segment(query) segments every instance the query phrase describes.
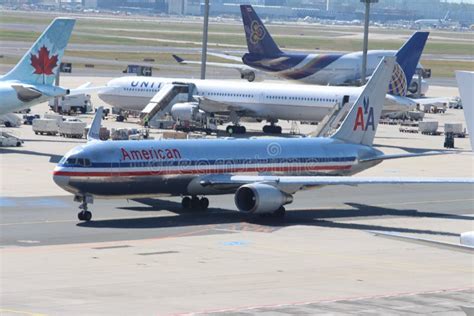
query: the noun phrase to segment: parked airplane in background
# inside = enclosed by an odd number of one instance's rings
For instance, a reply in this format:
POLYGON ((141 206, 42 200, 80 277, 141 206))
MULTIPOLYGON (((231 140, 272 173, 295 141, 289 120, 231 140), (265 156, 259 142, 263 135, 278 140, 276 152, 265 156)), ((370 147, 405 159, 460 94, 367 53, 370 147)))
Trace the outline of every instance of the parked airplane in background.
POLYGON ((98 138, 102 108, 97 112, 87 137, 92 140, 85 145, 74 148, 63 157, 55 169, 53 178, 57 185, 75 195, 75 201, 81 202, 79 220, 90 220, 92 215, 87 206, 93 202, 94 197, 121 198, 168 196, 185 196, 182 200, 183 207, 207 209, 209 203, 207 198, 198 196, 235 193, 234 198, 238 210, 247 214, 260 214, 271 213, 282 217, 285 213, 284 205, 292 202, 294 193, 302 189, 319 187, 325 185, 346 185, 396 183, 474 183, 474 179, 449 179, 355 178, 350 176, 378 164, 386 159, 418 156, 424 154, 385 155, 372 147, 373 141, 381 114, 385 96, 395 64, 393 56, 383 60, 359 96, 336 133, 329 138, 313 138, 205 139, 181 140, 100 141, 98 138))
POLYGON ((444 17, 445 18, 439 19, 423 19, 415 20, 413 25, 419 28, 427 27, 432 28, 443 28, 457 24, 458 23, 453 23, 449 20, 448 19, 450 12, 448 11, 444 17))
POLYGON ((75 19, 63 18, 56 18, 41 35, 29 50, 12 70, 6 74, 0 77, 0 115, 28 108, 54 97, 58 97, 70 94, 70 90, 53 85, 56 75, 59 71, 62 58, 67 45, 75 23, 75 19))
MULTIPOLYGON (((241 10, 248 48, 249 52, 240 57, 222 54, 208 53, 217 56, 246 64, 208 63, 208 65, 232 68, 239 70, 241 74, 241 78, 245 78, 252 82, 255 78, 255 70, 262 71, 285 79, 296 80, 304 83, 324 85, 359 85, 361 77, 362 51, 345 54, 307 54, 282 52, 256 13, 251 5, 241 5, 241 10)), ((406 58, 410 55, 417 56, 418 51, 423 51, 429 32, 416 32, 399 51, 387 50, 369 50, 367 57, 367 73, 369 77, 382 58, 386 56, 397 56, 397 58, 406 58)), ((400 96, 406 96, 407 92, 414 93, 418 91, 418 82, 412 80, 419 62, 417 59, 416 67, 399 77, 407 78, 402 90, 394 86, 389 89, 389 93, 400 96)), ((427 81, 422 81, 421 95, 425 95, 428 89, 427 81)), ((173 55, 178 62, 184 64, 189 63, 200 64, 200 62, 186 61, 177 56, 173 55)))
MULTIPOLYGON (((103 101, 120 109, 127 110, 141 111, 161 89, 174 82, 192 84, 196 86, 195 98, 200 102, 189 102, 172 105, 171 113, 189 113, 199 109, 209 113, 229 114, 233 125, 228 126, 228 132, 239 133, 245 133, 245 127, 239 125, 240 117, 249 117, 270 121, 270 125, 264 126, 263 132, 280 134, 282 128, 273 124, 280 119, 284 120, 309 121, 319 122, 333 109, 335 105, 347 102, 352 105, 362 91, 363 87, 351 87, 266 83, 235 82, 222 80, 208 80, 176 78, 161 78, 139 77, 134 76, 114 79, 108 82, 106 88, 99 92, 99 96, 103 101)), ((405 74, 412 75, 421 56, 423 47, 427 37, 427 33, 418 35, 422 37, 422 43, 414 36, 397 53, 395 69, 390 84, 390 90, 400 92, 394 95, 387 93, 384 110, 388 112, 405 112, 415 108, 416 102, 401 95, 405 94, 409 81, 405 74)), ((174 116, 180 119, 179 114, 174 116)))

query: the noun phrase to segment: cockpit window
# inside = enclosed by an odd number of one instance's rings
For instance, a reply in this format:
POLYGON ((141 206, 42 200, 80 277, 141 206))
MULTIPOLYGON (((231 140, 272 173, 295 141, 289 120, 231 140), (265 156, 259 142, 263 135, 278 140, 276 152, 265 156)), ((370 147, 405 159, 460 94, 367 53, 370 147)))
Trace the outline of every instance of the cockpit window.
POLYGON ((89 159, 85 158, 80 158, 70 157, 72 158, 67 158, 67 160, 65 162, 66 164, 71 165, 78 165, 83 167, 87 167, 91 166, 91 162, 89 159))

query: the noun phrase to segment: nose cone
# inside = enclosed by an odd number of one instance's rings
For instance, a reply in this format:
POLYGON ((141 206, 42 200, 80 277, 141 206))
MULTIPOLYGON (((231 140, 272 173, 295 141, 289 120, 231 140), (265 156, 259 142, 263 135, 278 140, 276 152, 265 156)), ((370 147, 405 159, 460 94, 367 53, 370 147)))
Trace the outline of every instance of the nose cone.
POLYGON ((69 177, 64 175, 62 175, 60 171, 55 170, 53 174, 53 181, 61 188, 65 190, 68 185, 69 181, 69 177))

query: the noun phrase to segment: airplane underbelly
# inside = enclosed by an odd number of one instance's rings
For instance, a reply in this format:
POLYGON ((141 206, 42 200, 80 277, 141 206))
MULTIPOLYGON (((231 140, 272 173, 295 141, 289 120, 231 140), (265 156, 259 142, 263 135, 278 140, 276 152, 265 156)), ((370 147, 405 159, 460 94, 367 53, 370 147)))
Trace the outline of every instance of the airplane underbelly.
POLYGON ((102 100, 108 104, 123 110, 140 111, 144 109, 151 99, 151 97, 145 96, 131 96, 111 94, 100 94, 99 96, 101 100, 102 100))

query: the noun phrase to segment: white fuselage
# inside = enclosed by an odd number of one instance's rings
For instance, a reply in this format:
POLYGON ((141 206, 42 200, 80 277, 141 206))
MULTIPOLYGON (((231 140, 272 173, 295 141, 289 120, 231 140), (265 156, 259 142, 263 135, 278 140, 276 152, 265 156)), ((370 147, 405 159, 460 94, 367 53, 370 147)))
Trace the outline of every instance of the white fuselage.
MULTIPOLYGON (((321 121, 336 104, 341 102, 346 94, 349 98, 349 103, 353 104, 361 91, 361 87, 343 87, 319 86, 273 83, 252 83, 239 81, 187 79, 179 78, 122 77, 109 81, 106 88, 99 93, 99 97, 105 102, 122 110, 139 111, 143 110, 150 100, 160 89, 166 83, 178 82, 193 83, 196 87, 195 96, 203 97, 204 101, 200 103, 200 108, 208 112, 229 112, 233 110, 246 116, 265 119, 302 120, 313 121, 321 121)), ((387 95, 384 111, 406 111, 415 104, 408 99, 387 95)))

